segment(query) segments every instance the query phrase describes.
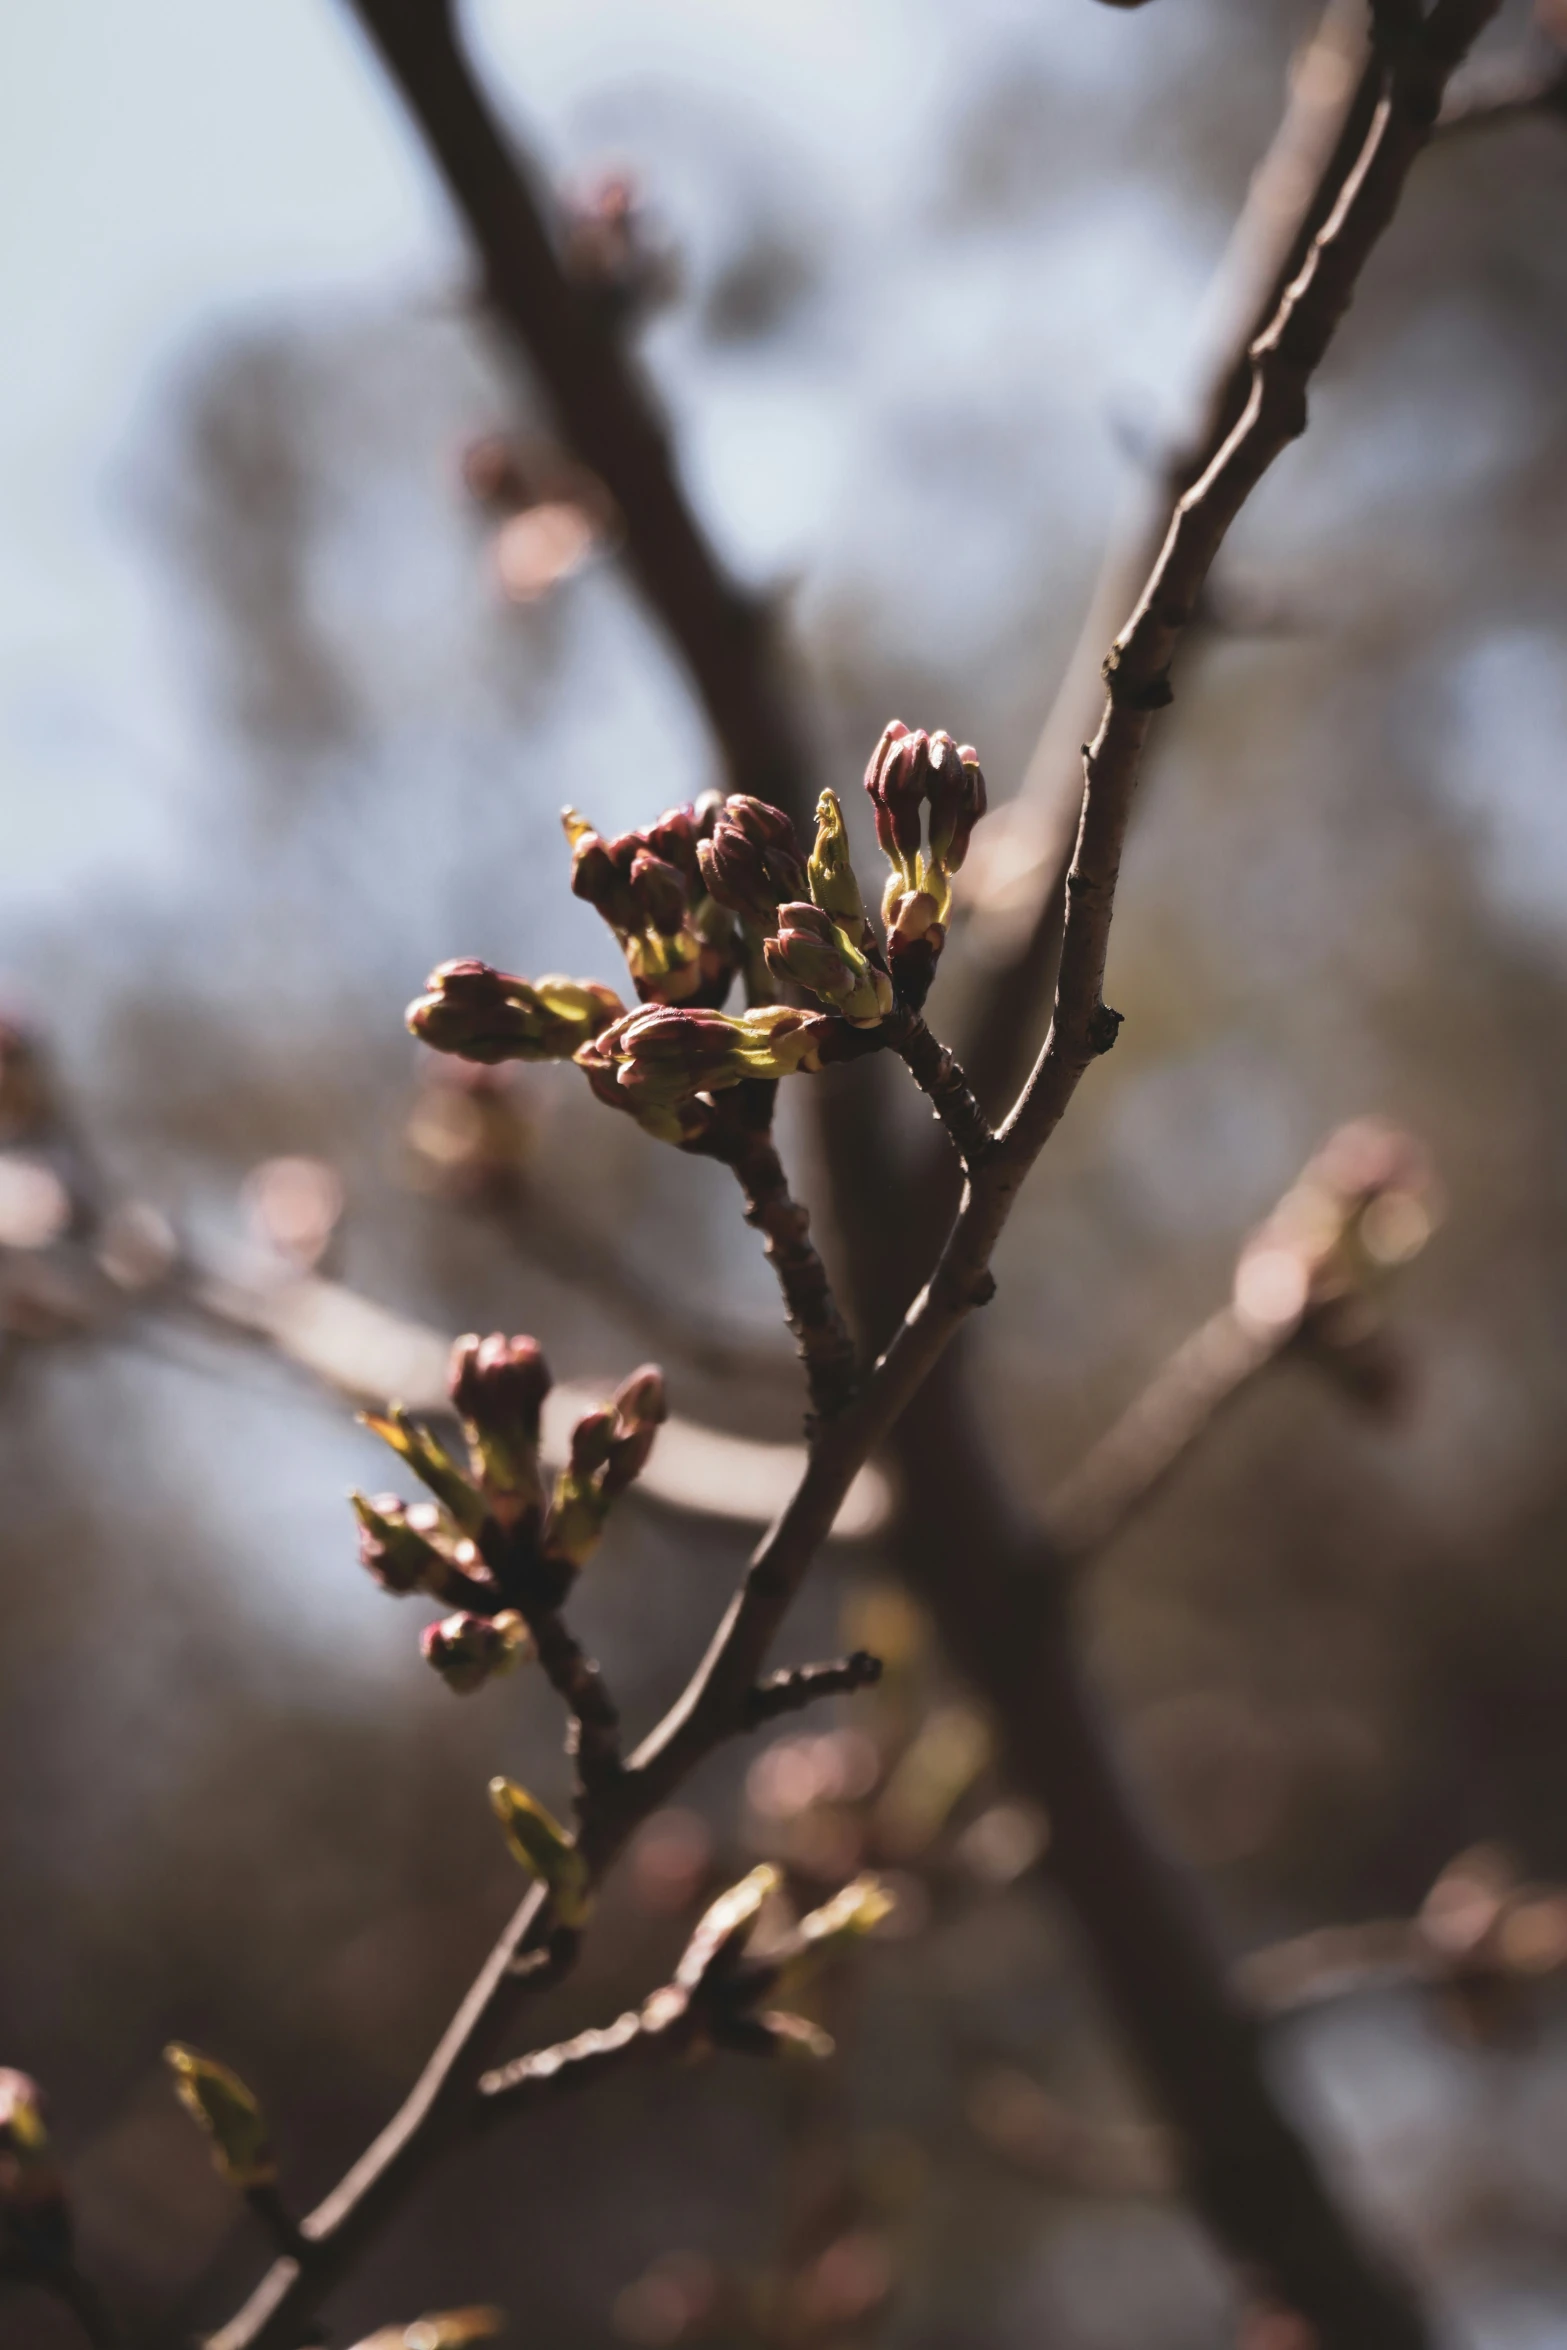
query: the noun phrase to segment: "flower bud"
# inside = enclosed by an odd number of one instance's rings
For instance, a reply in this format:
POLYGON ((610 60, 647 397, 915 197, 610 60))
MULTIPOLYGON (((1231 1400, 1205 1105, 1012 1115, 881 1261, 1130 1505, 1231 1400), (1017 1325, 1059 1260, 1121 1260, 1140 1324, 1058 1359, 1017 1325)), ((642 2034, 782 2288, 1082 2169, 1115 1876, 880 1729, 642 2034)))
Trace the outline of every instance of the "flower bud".
POLYGON ((818 799, 816 836, 808 866, 810 896, 814 904, 857 937, 865 921, 865 908, 853 864, 841 806, 834 792, 824 790, 818 799))
POLYGON ((986 812, 987 799, 985 781, 979 766, 977 751, 970 745, 956 746, 944 732, 931 737, 929 842, 932 865, 949 875, 961 869, 975 824, 986 812))
POLYGON ((929 738, 923 731, 913 733, 899 720, 888 724, 867 766, 863 783, 872 802, 878 842, 885 856, 912 878, 914 861, 920 849, 920 808, 923 797, 929 738))
POLYGON ((401 1406, 393 1403, 386 1414, 361 1413, 359 1422, 389 1445, 435 1495, 464 1534, 477 1535, 487 1514, 485 1500, 449 1453, 429 1432, 412 1421, 401 1406))
POLYGON ((685 920, 689 901, 686 881, 676 866, 645 848, 638 848, 631 861, 631 887, 634 900, 644 925, 670 937, 678 932, 685 920))
POLYGON ((623 1382, 607 1406, 580 1418, 572 1430, 568 1466, 559 1476, 541 1542, 543 1553, 580 1570, 598 1544, 613 1501, 640 1475, 651 1452, 658 1428, 667 1416, 663 1376, 657 1366, 644 1366, 623 1382))
POLYGON ((370 1498, 355 1488, 348 1497, 359 1521, 359 1559, 383 1589, 400 1596, 428 1586, 431 1577, 440 1573, 449 1563, 437 1545, 410 1523, 410 1513, 400 1497, 387 1493, 370 1498))
POLYGON ((530 1336, 508 1338, 499 1331, 481 1339, 473 1333, 456 1340, 449 1362, 447 1390, 468 1434, 474 1468, 491 1503, 510 1505, 498 1513, 511 1519, 542 1498, 538 1472, 540 1414, 553 1382, 540 1347, 530 1336))
POLYGON ((570 1059, 580 1045, 622 1013, 624 1006, 610 988, 553 974, 532 982, 470 959, 445 962, 429 975, 425 993, 408 1006, 406 1022, 411 1032, 434 1049, 472 1061, 492 1064, 508 1060, 535 1062, 570 1059))
POLYGON ((779 909, 777 934, 765 942, 766 965, 776 980, 792 982, 821 998, 857 1027, 876 1027, 893 1007, 893 990, 886 973, 875 968, 827 914, 813 904, 788 904, 779 909))
POLYGON ((498 1776, 489 1783, 490 1800, 513 1855, 525 1870, 548 1886, 560 1923, 575 1927, 585 1922, 591 1904, 587 1865, 573 1840, 542 1804, 518 1784, 498 1776))
POLYGON ((709 1990, 732 1974, 742 1960, 766 1900, 780 1888, 780 1871, 770 1863, 762 1863, 712 1903, 699 1922, 686 1947, 673 1979, 676 1985, 689 1990, 709 1990))
POLYGON ((276 2169, 261 2108, 246 2084, 231 2069, 187 2046, 171 2042, 163 2053, 174 2074, 174 2087, 181 2104, 212 2141, 214 2164, 229 2183, 241 2190, 274 2182, 276 2169))
POLYGON ((764 935, 772 933, 779 904, 805 899, 809 894, 805 868, 791 822, 781 811, 748 795, 731 795, 718 812, 710 839, 700 842, 697 852, 702 876, 711 897, 764 935))
POLYGON ((498 1674, 508 1671, 533 1654, 533 1643, 522 1618, 516 1611, 504 1610, 492 1616, 458 1613, 427 1627, 421 1637, 421 1649, 426 1661, 438 1672, 448 1688, 458 1695, 470 1693, 498 1674))
POLYGON ((638 910, 631 891, 630 866, 637 844, 630 835, 607 841, 574 809, 566 808, 561 817, 572 852, 571 892, 592 906, 618 932, 632 931, 638 926, 638 910))

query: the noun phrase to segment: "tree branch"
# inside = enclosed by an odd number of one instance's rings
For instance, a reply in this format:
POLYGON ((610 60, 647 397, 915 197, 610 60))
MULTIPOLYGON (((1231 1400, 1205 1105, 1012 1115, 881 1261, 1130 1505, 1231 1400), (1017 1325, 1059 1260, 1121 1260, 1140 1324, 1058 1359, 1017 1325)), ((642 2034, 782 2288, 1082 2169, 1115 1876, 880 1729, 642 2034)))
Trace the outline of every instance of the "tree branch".
POLYGON ((766 607, 727 578, 695 520, 677 477, 664 427, 623 344, 602 316, 580 300, 560 264, 542 206, 472 73, 457 33, 452 0, 348 0, 397 85, 477 246, 491 308, 520 344, 551 402, 559 430, 574 454, 600 477, 620 511, 627 564, 676 644, 713 724, 733 788, 770 800, 804 823, 810 803, 792 711, 781 681, 772 619, 766 607))
MULTIPOLYGON (((1353 171, 1269 329, 1254 345, 1248 405, 1202 477, 1184 497, 1146 590, 1106 665, 1111 697, 1088 753, 1051 1031, 1020 1099, 974 1167, 938 1265, 858 1396, 819 1430, 795 1495, 759 1549, 706 1657, 668 1717, 586 1809, 579 1845, 599 1875, 639 1823, 719 1741, 741 1726, 770 1643, 858 1468, 894 1427, 987 1287, 990 1255, 1021 1185, 1089 1064, 1112 1040, 1101 987, 1120 853, 1152 712, 1169 698, 1168 668, 1225 530, 1265 468, 1305 423, 1305 389, 1432 123, 1443 74, 1482 26, 1496 0, 1440 0, 1422 54, 1389 77, 1353 171)), ((1253 2036, 1230 2008, 1177 1880, 1156 1885, 1150 1933, 1141 1947, 1095 1933, 1123 2021, 1190 2137, 1198 2197, 1229 2238, 1264 2263, 1293 2303, 1343 2350, 1397 2350, 1422 2338, 1418 2319, 1355 2245, 1265 2088, 1253 2036)), ((306 2256, 280 2262, 213 2350, 293 2350, 313 2310, 427 2165, 461 2128, 465 2104, 518 1998, 539 1978, 516 1965, 546 1934, 546 1901, 533 1894, 508 1926, 404 2108, 331 2196, 303 2223, 306 2256)), ((1058 1861, 1092 1924, 1103 1911, 1083 1890, 1095 1876, 1144 1908, 1156 1862, 1106 1772, 1103 1745, 1060 1636, 989 1654, 979 1677, 1000 1684, 1008 1755, 1025 1785, 1077 1783, 1084 1800, 1055 1819, 1058 1861)), ((497 199, 500 228, 517 239, 523 260, 508 274, 507 238, 478 220, 492 281, 561 330, 561 292, 535 212, 517 210, 510 161, 456 56, 447 13, 402 0, 356 0, 389 58, 417 76, 421 55, 446 110, 430 136, 473 133, 478 178, 460 149, 441 157, 458 195, 497 199)), ((565 329, 553 390, 568 414, 583 396, 592 425, 574 417, 573 440, 584 455, 605 421, 604 384, 576 380, 605 355, 565 329)), ((648 585, 647 509, 627 515, 628 543, 648 585)), ((981 1609, 971 1604, 958 1662, 973 1671, 981 1609)), ((1022 1613, 1037 1633, 1042 1600, 1036 1583, 1022 1613)), ((644 418, 633 417, 634 445, 645 450, 644 418)))
POLYGON ((969 1086, 965 1073, 953 1053, 935 1038, 918 1013, 905 1011, 894 1027, 891 1043, 931 1102, 934 1113, 951 1140, 965 1169, 974 1164, 994 1141, 994 1131, 969 1086))
POLYGON ((858 1366, 853 1341, 836 1304, 826 1270, 809 1236, 809 1214, 794 1198, 769 1130, 745 1122, 743 1114, 713 1153, 732 1170, 743 1194, 745 1221, 762 1234, 764 1251, 777 1277, 786 1315, 805 1372, 813 1413, 824 1422, 845 1410, 858 1386, 858 1366))
POLYGON ((876 1684, 881 1679, 882 1661, 867 1651, 855 1651, 843 1659, 782 1670, 769 1676, 753 1688, 743 1709, 742 1726, 751 1730, 787 1713, 798 1711, 824 1697, 853 1693, 876 1684))

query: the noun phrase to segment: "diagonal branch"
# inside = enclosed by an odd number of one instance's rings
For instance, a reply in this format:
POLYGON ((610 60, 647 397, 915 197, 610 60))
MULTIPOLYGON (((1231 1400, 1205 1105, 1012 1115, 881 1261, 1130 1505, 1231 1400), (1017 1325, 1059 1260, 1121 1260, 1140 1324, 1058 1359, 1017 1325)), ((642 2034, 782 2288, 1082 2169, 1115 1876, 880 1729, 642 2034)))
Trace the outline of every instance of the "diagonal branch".
MULTIPOLYGON (((669 1716, 585 1811, 579 1847, 600 1876, 638 1823, 722 1740, 740 1728, 771 1642, 859 1467, 899 1421, 989 1282, 989 1260, 1020 1187, 1090 1063, 1114 1037, 1101 989, 1121 848, 1153 711, 1169 699, 1168 670, 1224 533, 1255 483, 1305 423, 1305 390, 1431 126, 1444 77, 1493 11, 1496 0, 1439 0, 1423 50, 1389 72, 1356 164, 1269 328, 1254 344, 1247 406, 1202 477, 1184 497, 1146 589, 1106 664, 1110 698, 1085 760, 1080 824, 1070 876, 1054 1020, 1030 1079, 992 1144, 977 1158, 938 1264, 858 1396, 818 1432, 796 1493, 758 1550, 706 1657, 669 1716)), ((1184 2127, 1192 2118, 1195 2185, 1202 2203, 1336 2345, 1398 2350, 1422 2340, 1418 2318, 1361 2254, 1332 2209, 1305 2153, 1271 2106, 1252 2037, 1235 2026, 1202 1944, 1182 1924, 1137 1951, 1109 1948, 1117 2005, 1184 2127), (1212 2027, 1172 2052, 1165 2027, 1187 2015, 1212 2027), (1236 2118, 1229 2139, 1205 2130, 1210 2103, 1236 2118), (1248 2169, 1260 2142, 1276 2161, 1248 2169)), ((304 2256, 280 2261, 212 2350, 294 2350, 320 2303, 436 2155, 464 2132, 475 2086, 520 1999, 548 1970, 518 1968, 549 1936, 547 1901, 533 1894, 508 1926, 403 2109, 339 2186, 303 2223, 304 2256)), ((1096 1735, 1063 1640, 1011 1650, 992 1665, 1004 1680, 1024 1662, 1054 1664, 1056 1678, 1017 1689, 1007 1723, 1010 1757, 1067 1780, 1086 1761, 1090 1788, 1104 1776, 1096 1735)), ((1075 1878, 1127 1876, 1140 1898, 1151 1863, 1131 1821, 1111 1805, 1057 1822, 1075 1878)), ((389 55, 423 44, 444 100, 465 95, 446 11, 404 0, 356 0, 389 55)), ((509 161, 482 106, 475 135, 509 161)), ((526 257, 541 238, 536 215, 517 224, 526 257)), ((971 1666, 972 1624, 958 1661, 971 1666)), ((462 157, 447 166, 460 185, 462 157)))
POLYGON ((564 440, 606 485, 621 515, 628 566, 677 645, 714 727, 734 789, 775 802, 803 823, 809 807, 803 758, 778 661, 768 609, 727 577, 694 517, 677 476, 666 432, 637 370, 607 320, 578 298, 557 257, 542 206, 471 70, 456 29, 453 0, 347 0, 397 84, 478 250, 491 308, 521 345, 547 393, 564 440))

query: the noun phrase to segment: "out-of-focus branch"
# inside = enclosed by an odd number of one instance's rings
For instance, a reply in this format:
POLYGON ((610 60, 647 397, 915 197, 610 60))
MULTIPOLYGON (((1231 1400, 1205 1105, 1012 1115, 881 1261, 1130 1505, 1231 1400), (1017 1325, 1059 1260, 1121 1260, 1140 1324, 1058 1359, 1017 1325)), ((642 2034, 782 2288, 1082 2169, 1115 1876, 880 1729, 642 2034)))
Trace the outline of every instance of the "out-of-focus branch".
POLYGON ((1018 1055, 1050 986, 1080 797, 1080 751, 1099 705, 1102 654, 1154 565, 1180 500, 1207 469, 1243 410, 1251 388, 1251 346, 1273 317, 1361 151, 1378 97, 1379 74, 1367 55, 1364 0, 1331 0, 1316 33, 1295 61, 1285 116, 1254 178, 1208 299, 1204 351, 1184 425, 1174 433, 1152 477, 1139 485, 1105 552, 1081 628, 1015 800, 978 837, 959 891, 974 909, 967 939, 983 966, 961 1053, 979 1101, 992 1110, 1007 1097, 1021 1066, 1018 1055))
POLYGON ((802 1710, 823 1698, 853 1693, 876 1684, 881 1679, 881 1660, 861 1649, 842 1659, 783 1670, 767 1676, 753 1689, 744 1708, 744 1727, 756 1728, 784 1714, 802 1710))
POLYGON ((1449 95, 1439 118, 1436 135, 1444 141, 1533 116, 1553 117, 1567 122, 1567 59, 1559 51, 1538 61, 1520 60, 1497 61, 1471 71, 1449 95))
POLYGON ((1392 1128, 1369 1119, 1340 1130, 1306 1167, 1265 1223, 1248 1240, 1237 1263, 1233 1296, 1169 1357, 1129 1408, 1058 1488, 1045 1511, 1049 1539, 1058 1559, 1081 1566, 1107 1546, 1158 1491, 1227 1406, 1266 1368, 1291 1356, 1314 1361, 1365 1401, 1386 1405, 1399 1392, 1399 1364, 1373 1294, 1380 1277, 1418 1252, 1432 1229, 1434 1206, 1428 1169, 1418 1146, 1392 1128))
POLYGON ((540 201, 472 72, 458 33, 453 0, 348 0, 401 92, 479 253, 491 308, 521 346, 544 387, 565 442, 605 485, 621 514, 625 560, 680 651, 715 731, 733 788, 774 802, 803 823, 810 804, 793 708, 781 681, 773 623, 766 607, 727 578, 682 492, 664 426, 633 361, 600 307, 580 299, 561 265, 540 201))

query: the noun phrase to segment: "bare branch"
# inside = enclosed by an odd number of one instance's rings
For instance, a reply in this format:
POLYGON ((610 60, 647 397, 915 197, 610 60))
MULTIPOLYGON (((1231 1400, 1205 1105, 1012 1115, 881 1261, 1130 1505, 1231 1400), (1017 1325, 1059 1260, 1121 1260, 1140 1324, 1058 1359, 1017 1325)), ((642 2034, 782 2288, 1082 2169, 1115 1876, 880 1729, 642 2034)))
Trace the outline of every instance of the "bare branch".
POLYGON ((951 1051, 933 1036, 919 1013, 905 1012, 890 1041, 931 1103, 936 1116, 949 1136, 965 1169, 976 1163, 994 1140, 992 1125, 972 1093, 962 1068, 951 1051))
POLYGON ((881 1679, 882 1661, 867 1651, 855 1651, 843 1659, 783 1670, 769 1676, 752 1689, 743 1714, 743 1727, 756 1728, 786 1713, 795 1712, 824 1697, 853 1693, 876 1684, 881 1679))
POLYGON ((744 1122, 743 1114, 714 1153, 734 1172, 745 1202, 745 1221, 763 1235, 764 1250, 778 1280, 787 1320, 804 1367, 813 1413, 825 1422, 842 1413, 858 1386, 858 1367, 853 1343, 836 1303, 826 1271, 809 1236, 809 1214, 791 1195, 786 1174, 768 1130, 744 1122))

